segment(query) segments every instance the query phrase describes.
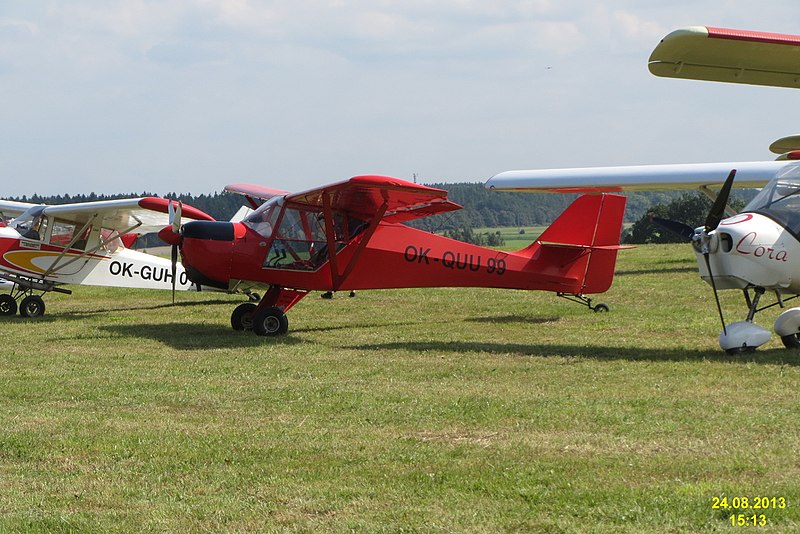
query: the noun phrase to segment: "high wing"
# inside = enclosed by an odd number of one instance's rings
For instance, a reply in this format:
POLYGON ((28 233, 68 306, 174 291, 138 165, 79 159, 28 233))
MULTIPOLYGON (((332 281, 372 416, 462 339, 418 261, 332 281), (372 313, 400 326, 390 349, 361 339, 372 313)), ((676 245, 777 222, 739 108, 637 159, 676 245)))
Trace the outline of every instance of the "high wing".
POLYGON ((765 161, 758 162, 651 165, 619 167, 576 168, 508 171, 491 177, 484 185, 489 189, 512 191, 556 192, 570 193, 705 189, 722 185, 731 170, 737 169, 735 188, 760 188, 780 173, 800 168, 800 163, 783 161, 765 161))
POLYGON ((795 88, 800 87, 800 36, 700 26, 675 30, 662 39, 649 58, 649 71, 656 76, 795 88))
POLYGON ((348 180, 286 196, 286 202, 297 205, 324 208, 327 204, 331 209, 343 211, 361 219, 369 220, 385 208, 382 221, 395 223, 460 209, 461 206, 447 200, 447 191, 409 182, 391 177, 372 175, 352 177, 348 180))
MULTIPOLYGON (((136 198, 45 206, 44 212, 46 215, 67 220, 74 222, 99 224, 108 229, 117 231, 123 234, 133 233, 140 234, 158 231, 169 224, 168 212, 170 202, 175 202, 168 199, 153 197, 136 198)), ((214 220, 211 216, 196 208, 189 206, 182 206, 182 218, 193 220, 214 220)))

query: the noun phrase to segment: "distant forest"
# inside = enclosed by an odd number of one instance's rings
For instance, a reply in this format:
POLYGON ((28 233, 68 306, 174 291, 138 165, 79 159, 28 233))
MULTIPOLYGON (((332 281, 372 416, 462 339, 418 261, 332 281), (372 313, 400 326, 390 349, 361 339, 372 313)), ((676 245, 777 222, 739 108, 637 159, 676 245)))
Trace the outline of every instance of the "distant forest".
MULTIPOLYGON (((448 190, 448 199, 463 206, 462 210, 411 221, 413 226, 430 231, 439 231, 475 228, 544 226, 550 224, 578 196, 574 194, 533 193, 514 193, 489 191, 481 183, 437 183, 429 186, 448 190)), ((170 193, 164 197, 179 200, 202 210, 219 220, 229 220, 246 201, 241 195, 224 192, 197 195, 170 193)), ((625 222, 634 222, 641 218, 653 205, 670 203, 686 192, 672 191, 665 192, 629 193, 625 217, 625 222)), ((115 195, 97 195, 93 193, 86 195, 34 196, 8 199, 25 202, 51 204, 60 204, 145 196, 160 196, 147 192, 115 195)), ((753 195, 744 192, 745 198, 753 195)))

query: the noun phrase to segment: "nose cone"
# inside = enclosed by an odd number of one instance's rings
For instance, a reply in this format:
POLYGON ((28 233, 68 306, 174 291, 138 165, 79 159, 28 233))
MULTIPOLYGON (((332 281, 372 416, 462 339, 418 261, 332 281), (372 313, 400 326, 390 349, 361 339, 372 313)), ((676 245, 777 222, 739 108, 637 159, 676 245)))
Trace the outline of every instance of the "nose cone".
POLYGON ((226 222, 194 221, 183 225, 181 250, 182 262, 191 281, 198 284, 224 289, 229 289, 231 264, 234 240, 234 223, 226 222))

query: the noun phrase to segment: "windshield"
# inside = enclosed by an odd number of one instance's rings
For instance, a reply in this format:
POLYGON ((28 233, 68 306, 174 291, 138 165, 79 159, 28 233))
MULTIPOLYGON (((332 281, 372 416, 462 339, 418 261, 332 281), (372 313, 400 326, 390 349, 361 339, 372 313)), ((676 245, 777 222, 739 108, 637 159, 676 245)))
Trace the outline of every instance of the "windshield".
POLYGON ((284 196, 273 197, 243 219, 243 223, 251 228, 265 238, 269 238, 272 234, 275 224, 281 208, 284 202, 284 196))
POLYGON ((780 171, 773 180, 768 183, 747 205, 743 211, 760 213, 771 218, 791 231, 796 234, 800 234, 800 166, 792 165, 780 171))
POLYGON ((21 215, 12 221, 9 226, 13 228, 24 237, 39 240, 43 234, 46 227, 46 219, 43 213, 46 207, 40 205, 31 207, 21 215))

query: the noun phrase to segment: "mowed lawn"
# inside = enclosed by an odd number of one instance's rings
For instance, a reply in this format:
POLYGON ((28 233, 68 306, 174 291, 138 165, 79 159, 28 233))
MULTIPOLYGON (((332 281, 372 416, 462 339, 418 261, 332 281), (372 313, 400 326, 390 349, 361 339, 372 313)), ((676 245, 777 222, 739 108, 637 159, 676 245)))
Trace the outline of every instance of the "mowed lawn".
MULTIPOLYGON (((329 301, 312 294, 290 311, 290 334, 277 340, 231 330, 228 316, 241 297, 207 293, 182 293, 173 307, 168 293, 75 287, 73 296, 47 295, 47 316, 41 320, 3 319, 0 327, 0 532, 250 532, 254 531, 527 532, 599 532, 798 531, 800 521, 800 352, 784 350, 778 338, 754 354, 730 357, 719 350, 716 337, 720 328, 710 288, 699 279, 689 246, 645 246, 622 252, 614 287, 595 301, 609 304, 611 312, 599 314, 546 293, 477 289, 406 290, 361 292, 352 300, 342 293, 329 301), (735 526, 739 515, 768 527, 735 526)), ((741 294, 726 291, 723 300, 729 322, 745 318, 741 294)), ((778 309, 759 313, 758 322, 770 328, 778 309)))

